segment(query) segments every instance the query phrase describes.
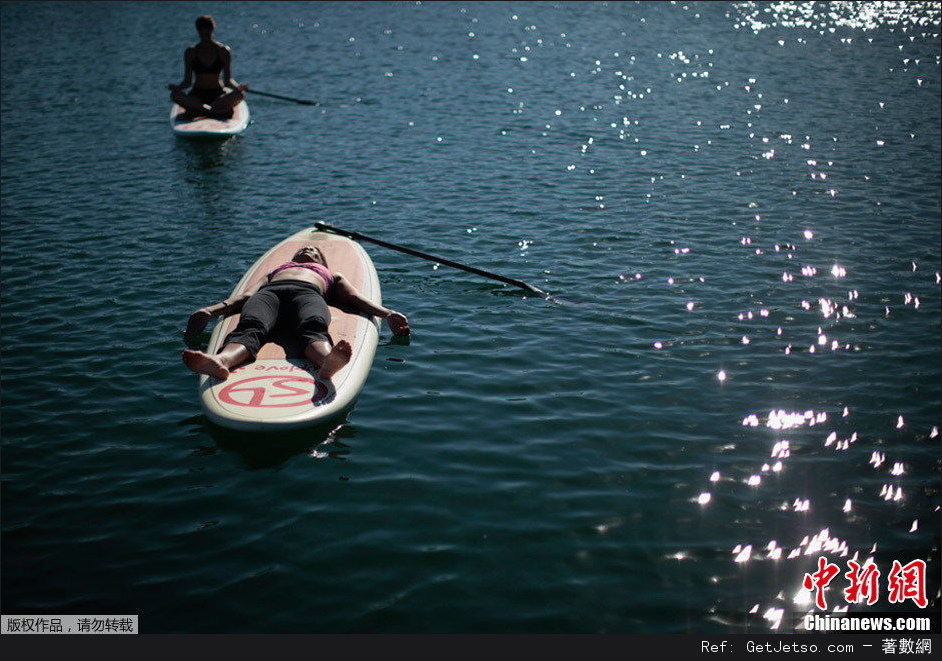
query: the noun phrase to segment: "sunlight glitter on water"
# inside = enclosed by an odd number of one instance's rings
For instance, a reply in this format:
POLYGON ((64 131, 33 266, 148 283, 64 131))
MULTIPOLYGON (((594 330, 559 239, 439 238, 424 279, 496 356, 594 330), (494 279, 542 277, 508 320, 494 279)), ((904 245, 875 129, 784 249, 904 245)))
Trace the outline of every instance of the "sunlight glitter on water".
MULTIPOLYGON (((808 410, 803 412, 791 412, 783 410, 773 410, 768 413, 765 425, 769 428, 779 430, 796 428, 806 425, 812 426, 823 423, 827 421, 827 412, 816 412, 812 410, 808 410)), ((748 414, 742 421, 742 425, 756 427, 760 425, 760 420, 756 414, 748 414)))
MULTIPOLYGON (((782 546, 774 539, 764 546, 764 554, 755 553, 756 546, 747 542, 738 543, 731 551, 734 564, 744 564, 758 560, 790 561, 831 555, 841 559, 850 556, 855 563, 863 556, 863 566, 875 562, 864 550, 853 551, 847 541, 831 534, 829 528, 823 528, 812 534, 808 534, 796 545, 790 549, 782 546)), ((792 430, 824 423, 828 420, 827 412, 810 410, 798 412, 779 409, 768 412, 765 427, 777 430, 792 430)), ((895 482, 883 482, 877 496, 884 502, 899 504, 907 498, 902 484, 895 482)), ((846 451, 859 437, 855 430, 847 439, 841 439, 837 431, 830 431, 824 440, 824 446, 846 451)), ((811 498, 799 496, 781 504, 781 510, 804 514, 812 510, 811 498)), ((792 601, 795 608, 809 608, 814 606, 811 593, 801 585, 797 585, 792 601)), ((790 456, 790 441, 780 440, 773 445, 771 457, 786 459, 790 456)), ((908 473, 905 461, 894 460, 887 471, 889 476, 900 479, 908 473)), ((869 463, 877 470, 886 462, 886 452, 873 450, 869 463)), ((758 414, 749 414, 741 422, 746 427, 758 427, 762 424, 758 414)), ((846 497, 840 511, 847 515, 853 512, 853 499, 846 497)), ((919 519, 913 519, 908 528, 909 535, 919 532, 919 519)), ((755 475, 746 482, 751 486, 761 487, 761 480, 755 475)), ((934 425, 927 435, 928 438, 938 438, 938 427, 934 425)), ((785 606, 773 604, 766 606, 768 612, 776 612, 785 606)), ((899 430, 906 422, 901 414, 894 425, 899 430)), ((834 604, 834 611, 848 609, 847 604, 834 604)), ((841 417, 845 419, 850 415, 849 407, 843 407, 841 417)), ((773 619, 769 621, 770 630, 776 628, 781 624, 773 619)), ((762 609, 761 604, 756 604, 750 612, 757 613, 762 609)), ((767 464, 763 464, 762 473, 773 469, 767 464)), ((873 544, 868 554, 875 553, 877 544, 873 544)), ((780 593, 774 600, 782 600, 780 593)))
MULTIPOLYGON (((757 122, 750 136, 760 148, 753 152, 755 160, 774 163, 787 160, 790 148, 810 157, 801 161, 808 167, 801 174, 816 185, 818 194, 829 200, 839 199, 846 188, 841 186, 841 173, 834 168, 836 162, 818 152, 825 139, 791 131, 763 137, 757 118, 773 109, 773 101, 763 98, 758 78, 750 78, 742 88, 750 97, 750 104, 741 110, 757 122)), ((904 3, 852 3, 857 9, 831 3, 832 11, 804 2, 805 23, 795 22, 792 26, 819 29, 822 33, 840 26, 870 29, 880 23, 896 26, 925 23, 925 16, 907 21, 906 15, 910 8, 904 3)), ((806 341, 796 341, 794 351, 813 354, 821 360, 835 351, 853 348, 834 327, 839 322, 856 318, 858 313, 851 305, 860 298, 859 290, 847 291, 847 304, 830 293, 816 292, 799 303, 802 310, 818 314, 831 325, 810 327, 806 341)), ((850 278, 854 255, 837 254, 824 257, 807 256, 799 269, 781 270, 781 281, 787 284, 801 282, 801 287, 826 286, 825 274, 836 280, 850 278)), ((806 431, 831 423, 828 411, 779 409, 763 414, 747 414, 742 421, 744 427, 765 427, 776 432, 806 431)), ((766 547, 766 558, 778 560, 788 555, 792 560, 821 552, 848 555, 847 542, 831 538, 826 528, 808 536, 791 551, 775 542, 766 547)), ((771 460, 756 467, 742 479, 729 482, 759 490, 767 489, 792 455, 794 443, 778 437, 771 448, 771 460)), ((790 25, 787 18, 795 9, 796 3, 781 3, 762 14, 762 6, 741 2, 736 9, 742 13, 756 12, 756 24, 745 21, 741 24, 757 30, 790 25)), ((849 452, 861 438, 855 430, 826 429, 813 445, 820 451, 849 452)), ((701 491, 692 500, 702 507, 715 505, 722 496, 718 471, 710 475, 711 491, 701 491)), ((816 504, 807 495, 794 495, 781 503, 781 510, 801 515, 809 513, 816 504)), ((807 226, 796 230, 804 240, 803 249, 813 250, 827 241, 821 226, 807 226)), ((737 234, 736 241, 756 257, 766 255, 760 232, 737 234)), ((744 564, 763 555, 755 551, 759 546, 743 542, 733 550, 734 562, 744 564)), ((766 614, 770 628, 779 627, 784 610, 780 605, 755 606, 753 612, 766 614)), ((739 333, 729 335, 742 348, 762 347, 759 332, 739 333)), ((697 55, 691 51, 674 49, 663 58, 690 67, 696 63, 697 55)), ((903 495, 901 485, 886 483, 881 497, 896 503, 903 495)), ((792 259, 798 254, 794 244, 780 242, 774 245, 774 254, 792 259)), ((771 213, 758 213, 758 203, 750 203, 749 222, 768 224, 771 213)), ((917 310, 923 303, 913 290, 901 294, 904 306, 917 310)), ((679 239, 670 243, 673 255, 681 259, 692 253, 679 239)), ((615 104, 639 101, 638 96, 630 94, 622 83, 615 104)), ((695 76, 689 71, 671 71, 674 81, 688 85, 695 76)), ((687 312, 709 308, 708 299, 686 300, 687 312)), ((795 604, 812 605, 808 592, 799 587, 795 595, 795 604)), ((848 496, 836 509, 846 515, 854 511, 854 500, 848 496)), ((890 474, 900 478, 905 475, 905 463, 891 462, 890 474)), ((759 316, 754 309, 738 313, 737 320, 753 322, 759 316)), ((882 149, 889 149, 889 140, 882 135, 871 140, 871 144, 882 149)), ((583 155, 600 146, 583 139, 580 148, 583 155)), ((875 453, 874 469, 886 469, 884 455, 875 453)), ((787 335, 789 318, 774 330, 777 337, 787 335)), ((830 417, 846 418, 851 414, 845 405, 830 417)), ((613 121, 611 127, 621 132, 618 138, 625 140, 625 127, 613 121)), ((651 187, 665 184, 664 177, 651 176, 651 187)), ((654 349, 662 349, 671 343, 660 340, 653 342, 654 349)), ((715 373, 718 381, 723 382, 728 376, 725 369, 715 373)), ((698 151, 710 142, 697 139, 694 149, 698 151)), ((768 308, 762 308, 761 317, 769 317, 768 308)), ((853 40, 846 36, 840 43, 850 44, 853 40)), ((719 93, 725 85, 710 86, 719 93)), ((678 282, 672 277, 666 280, 672 286, 678 282)), ((792 354, 792 345, 787 345, 785 353, 792 354)), ((730 129, 732 124, 722 124, 720 129, 730 129)), ((801 451, 807 447, 799 444, 796 450, 801 451)), ((936 285, 941 280, 936 272, 936 285)), ((793 189, 792 196, 801 192, 793 189)))
MULTIPOLYGON (((934 2, 872 1, 862 2, 779 2, 764 7, 754 2, 733 2, 733 9, 738 12, 739 21, 735 26, 748 28, 757 33, 770 27, 811 29, 821 34, 833 33, 838 27, 869 31, 885 26, 900 26, 905 30, 907 26, 939 27, 940 21, 938 14, 938 4, 934 2)), ((843 38, 842 43, 851 43, 852 38, 843 38)))
MULTIPOLYGON (((708 25, 693 24, 686 15, 677 33, 655 46, 665 55, 655 63, 652 50, 644 50, 639 31, 652 29, 655 21, 636 21, 617 46, 632 50, 635 55, 613 53, 618 62, 603 56, 604 30, 593 31, 587 22, 602 5, 576 10, 577 3, 543 4, 541 10, 551 14, 573 11, 573 37, 544 33, 545 43, 538 39, 529 16, 540 3, 521 11, 506 38, 496 17, 488 20, 487 2, 473 8, 485 16, 480 25, 462 26, 457 42, 472 40, 463 51, 451 54, 444 42, 435 44, 431 22, 425 40, 405 32, 406 26, 395 26, 399 49, 370 64, 369 71, 385 86, 382 106, 362 117, 346 117, 337 125, 359 123, 386 154, 364 141, 357 143, 357 131, 344 131, 343 146, 338 149, 327 131, 317 137, 324 147, 326 179, 306 172, 312 190, 321 191, 326 210, 366 227, 382 228, 382 234, 410 244, 446 242, 451 230, 484 243, 483 250, 455 255, 477 263, 492 246, 498 254, 493 268, 528 279, 528 265, 540 273, 543 258, 554 249, 555 233, 568 234, 563 252, 579 260, 582 243, 575 230, 586 232, 594 255, 608 251, 614 261, 602 265, 607 285, 613 282, 632 305, 622 305, 623 319, 611 307, 610 314, 616 323, 606 325, 587 310, 585 327, 571 326, 587 335, 598 330, 612 336, 612 357, 630 354, 632 362, 653 375, 645 384, 659 389, 648 410, 636 397, 625 397, 618 407, 643 424, 678 414, 665 428, 680 420, 700 427, 705 442, 685 447, 699 482, 678 477, 678 484, 694 484, 681 496, 682 504, 664 503, 672 511, 650 510, 659 520, 672 521, 677 510, 692 509, 709 525, 709 536, 724 550, 742 542, 734 556, 720 555, 721 563, 771 560, 780 564, 775 569, 793 569, 805 556, 786 558, 803 535, 811 535, 829 523, 863 545, 870 521, 876 527, 882 519, 873 502, 894 515, 919 497, 918 487, 905 480, 919 480, 919 469, 892 435, 895 428, 906 438, 922 414, 903 403, 883 417, 882 428, 874 429, 864 411, 878 398, 897 404, 900 388, 926 388, 924 380, 900 386, 874 368, 899 356, 904 367, 915 364, 927 353, 912 350, 912 344, 926 339, 890 326, 915 309, 923 313, 921 322, 937 310, 938 298, 915 283, 892 285, 888 293, 882 287, 888 269, 872 268, 864 260, 896 257, 909 272, 909 259, 919 260, 921 275, 930 280, 937 267, 935 250, 886 253, 874 247, 887 220, 896 225, 909 221, 898 213, 904 203, 918 209, 901 178, 913 174, 900 169, 899 207, 892 187, 896 182, 887 168, 898 164, 900 137, 882 126, 875 132, 854 135, 856 153, 841 134, 841 145, 832 144, 831 131, 853 123, 852 113, 873 113, 872 122, 886 121, 901 98, 880 87, 879 98, 889 100, 886 111, 861 89, 861 106, 854 108, 852 98, 837 98, 847 91, 831 80, 826 94, 813 93, 806 85, 815 67, 836 67, 835 76, 868 70, 863 57, 856 67, 851 57, 870 54, 844 48, 852 39, 822 43, 807 29, 752 40, 762 49, 752 53, 745 47, 753 35, 739 33, 735 53, 727 53, 732 42, 716 41, 718 55, 704 49, 712 34, 708 25), (433 143, 444 153, 458 146, 472 157, 491 164, 482 178, 462 161, 465 154, 454 151, 445 168, 438 162, 425 169, 412 152, 426 150, 433 143), (475 116, 452 115, 451 126, 466 126, 469 138, 458 138, 434 120, 445 102, 463 104, 470 100, 475 116), (489 95, 452 97, 453 81, 471 82, 471 87, 501 91, 496 116, 488 116, 489 95), (864 300, 859 303, 860 323, 833 327, 854 314, 845 304, 857 300, 857 289, 843 302, 837 289, 860 287, 864 300), (699 397, 688 397, 686 375, 692 373, 701 382, 710 381, 703 394, 702 419, 698 415, 699 397), (866 421, 853 421, 860 434, 838 416, 846 400, 866 421), (682 267, 695 268, 714 277, 709 288, 701 288, 682 267), (785 72, 796 59, 816 57, 807 70, 785 72), (865 348, 860 354, 832 355, 849 341, 865 348), (371 208, 357 209, 357 197, 364 188, 373 199, 371 208), (412 117, 415 90, 429 113, 412 117), (713 439, 712 415, 724 415, 725 427, 713 439), (884 204, 871 217, 860 198, 884 204), (884 293, 895 318, 881 320, 884 293), (409 176, 399 183, 397 159, 418 167, 401 167, 409 176), (782 358, 781 345, 794 342, 794 356, 782 358), (833 468, 834 482, 810 484, 833 468), (840 108, 848 117, 828 117, 828 106, 840 108), (559 146, 559 160, 537 160, 559 146), (500 227, 507 210, 514 214, 511 227, 500 227), (745 514, 741 517, 728 513, 730 501, 745 514), (659 264, 659 257, 682 262, 682 266, 659 264), (649 351, 623 350, 637 342, 649 351), (847 180, 862 178, 866 181, 854 189, 847 180), (894 427, 899 415, 905 415, 906 427, 894 427), (423 65, 410 71, 406 57, 423 65), (472 236, 470 226, 479 223, 482 231, 472 236), (842 282, 838 265, 851 273, 842 282), (693 350, 686 354, 676 351, 686 343, 693 350), (409 116, 395 115, 397 106, 407 110, 409 116), (422 138, 419 147, 409 141, 416 135, 422 138), (870 332, 865 329, 871 322, 880 329, 870 332), (554 45, 559 45, 558 61, 554 61, 554 45), (718 391, 724 391, 716 401, 708 399, 718 391), (694 351, 707 358, 697 363, 694 351), (832 56, 821 57, 826 46, 832 56), (817 96, 830 97, 818 105, 817 96), (575 208, 566 208, 577 197, 575 208), (462 79, 467 70, 474 77, 462 79), (664 239, 675 238, 668 247, 664 239), (672 149, 679 155, 672 162, 672 149), (588 34, 593 44, 582 40, 588 34)), ((359 434, 356 460, 343 472, 360 471, 353 478, 381 473, 385 466, 369 463, 375 453, 394 471, 417 476, 424 508, 438 483, 421 473, 437 464, 460 470, 467 476, 480 471, 488 481, 503 468, 498 465, 482 469, 480 450, 492 450, 485 433, 466 438, 461 434, 465 404, 474 404, 472 388, 450 395, 440 383, 418 387, 419 397, 408 390, 371 388, 355 411, 352 428, 359 434), (411 420, 405 436, 415 444, 373 442, 397 434, 385 425, 402 418, 411 420), (423 434, 426 414, 454 422, 454 431, 433 419, 428 435, 423 434), (425 408, 423 395, 433 392, 436 399, 425 408), (473 450, 462 457, 462 442, 473 450)), ((452 345, 487 376, 487 386, 513 381, 516 387, 524 384, 522 361, 513 346, 537 337, 541 326, 552 327, 551 342, 566 325, 540 315, 521 338, 508 331, 502 352, 510 361, 491 361, 474 338, 477 334, 452 333, 451 326, 474 328, 460 310, 481 301, 485 325, 491 310, 508 299, 482 295, 475 287, 461 288, 456 306, 449 305, 455 294, 451 279, 440 277, 447 268, 414 266, 392 261, 390 299, 416 307, 416 324, 422 329, 409 351, 414 367, 409 380, 418 383, 460 364, 424 358, 423 352, 446 357, 445 344, 452 345)), ((551 444, 561 453, 570 448, 567 425, 554 419, 556 412, 550 411, 545 427, 532 426, 545 441, 533 463, 541 470, 514 476, 528 492, 547 480, 556 484, 558 476, 544 470, 547 465, 564 464, 564 455, 542 454, 551 444), (551 443, 554 430, 560 430, 560 443, 551 443)), ((750 589, 769 593, 750 610, 774 628, 785 625, 786 600, 793 594, 794 585, 769 577, 751 582, 750 589)), ((485 513, 477 519, 472 498, 466 503, 452 502, 447 505, 468 508, 468 529, 452 528, 457 538, 449 541, 447 529, 426 531, 406 525, 396 543, 409 544, 417 533, 444 538, 457 548, 483 525, 491 525, 499 508, 480 507, 485 513)), ((593 287, 597 264, 590 263, 569 269, 553 267, 565 285, 593 287)), ((251 135, 252 150, 266 149, 276 123, 264 115, 275 110, 259 106, 260 130, 251 135)), ((676 549, 675 539, 698 534, 681 524, 650 536, 652 547, 667 539, 665 558, 676 549)), ((514 501, 507 501, 507 520, 531 521, 534 526, 555 525, 514 501)), ((399 521, 411 521, 408 494, 387 504, 394 516, 381 515, 393 529, 399 521)), ((630 18, 638 13, 681 11, 675 3, 656 5, 626 3, 617 11, 630 18)), ((613 443, 593 447, 590 440, 580 443, 590 461, 604 451, 617 467, 619 447, 613 443)), ((739 590, 725 578, 713 578, 717 601, 735 602, 739 590)), ((385 501, 381 488, 371 494, 369 484, 383 484, 374 479, 356 492, 377 511, 385 501)), ((337 463, 323 443, 310 452, 322 472, 337 463)), ((526 313, 533 307, 523 303, 499 310, 499 318, 513 326, 521 309, 526 313)), ((890 77, 876 52, 869 69, 881 86, 890 77)), ((408 599, 387 612, 389 621, 409 622, 408 599)), ((304 484, 296 461, 282 471, 280 482, 304 484)), ((464 607, 473 612, 498 612, 506 603, 469 602, 464 607)), ((525 368, 538 378, 551 362, 532 354, 525 368)), ((631 491, 643 496, 661 488, 657 479, 647 485, 640 474, 631 491)), ((266 170, 240 184, 248 200, 256 197, 250 181, 269 181, 266 170)), ((366 26, 357 33, 356 47, 369 57, 369 31, 366 26)), ((408 576, 411 565, 381 563, 389 575, 408 576)), ((606 523, 594 529, 602 536, 617 542, 618 529, 606 523)), ((609 491, 603 490, 596 506, 606 521, 609 491)), ((703 561, 701 554, 679 552, 673 559, 690 559, 691 566, 703 561)), ((354 546, 347 568, 355 572, 363 559, 354 546)), ((316 142, 304 143, 303 161, 314 161, 316 142)), ((591 406, 594 393, 589 389, 573 406, 591 406)), ((349 600, 379 597, 358 587, 349 600)), ((521 409, 507 406, 508 431, 521 409)), ((604 402, 620 376, 610 379, 600 400, 604 402)), ((272 233, 275 220, 265 219, 258 231, 272 233)), ((744 611, 760 599, 751 597, 733 608, 744 611)), ((314 566, 316 556, 301 556, 298 566, 314 566)), ((331 526, 309 526, 329 540, 331 526)), ((586 555, 599 555, 618 544, 586 550, 586 555)), ((499 427, 500 417, 481 416, 481 422, 499 427)), ((688 617, 697 626, 699 603, 695 602, 688 617)), ((354 75, 337 76, 337 80, 364 80, 361 70, 354 75)), ((906 66, 915 66, 906 51, 896 57, 906 66)), ((774 22, 777 9, 758 16, 767 23, 774 22)), ((910 244, 896 242, 885 250, 910 249, 910 244)), ((441 6, 450 26, 453 12, 444 2, 441 6)), ((913 98, 913 108, 927 108, 927 101, 913 98)), ((710 12, 724 13, 726 5, 710 5, 710 12)), ((318 47, 330 53, 327 33, 318 47)), ((530 440, 522 432, 513 439, 521 445, 530 440)), ((446 598, 460 585, 444 584, 446 598)), ((626 387, 633 395, 637 390, 629 374, 626 387)), ((213 478, 220 479, 230 471, 224 465, 213 478)), ((485 326, 501 337, 506 328, 485 326)), ((507 10, 494 9, 507 24, 507 10)), ((627 627, 632 620, 628 616, 615 626, 627 627)), ((349 626, 338 615, 332 625, 349 626)), ((348 519, 357 520, 356 501, 348 519)), ((570 584, 580 584, 584 577, 576 574, 570 584)), ((653 469, 645 472, 656 479, 662 474, 653 469)), ((310 605, 330 604, 331 596, 310 605)), ((254 158, 249 174, 259 173, 254 158)), ((627 524, 623 529, 631 535, 636 531, 627 524)), ((923 221, 922 214, 913 213, 913 220, 923 221)), ((268 511, 258 521, 267 525, 268 511)), ((326 128, 329 116, 318 119, 326 128)), ((663 627, 675 626, 672 616, 663 627)), ((613 372, 622 366, 611 360, 613 372)), ((473 580, 488 580, 483 572, 473 580)), ((466 559, 455 555, 456 566, 466 559)), ((899 65, 890 56, 888 66, 899 65)), ((232 532, 243 532, 236 523, 232 532)), ((291 494, 313 492, 299 489, 291 494)))

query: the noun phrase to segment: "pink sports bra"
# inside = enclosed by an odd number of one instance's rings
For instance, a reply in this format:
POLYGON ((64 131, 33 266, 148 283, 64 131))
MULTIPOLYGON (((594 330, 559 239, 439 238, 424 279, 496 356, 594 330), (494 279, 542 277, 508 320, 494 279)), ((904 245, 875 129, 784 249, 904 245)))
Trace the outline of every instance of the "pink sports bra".
POLYGON ((284 270, 292 268, 305 268, 313 271, 322 278, 325 284, 325 296, 329 293, 334 281, 334 277, 328 268, 321 264, 314 262, 287 262, 278 266, 267 275, 268 281, 271 282, 273 277, 284 270))

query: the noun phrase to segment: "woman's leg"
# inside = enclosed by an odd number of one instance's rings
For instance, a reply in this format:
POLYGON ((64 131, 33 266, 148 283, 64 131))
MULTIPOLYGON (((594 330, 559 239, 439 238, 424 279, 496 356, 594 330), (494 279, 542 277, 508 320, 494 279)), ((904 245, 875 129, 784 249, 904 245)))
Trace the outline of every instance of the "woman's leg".
POLYGON ((352 346, 345 340, 340 340, 335 346, 326 341, 316 341, 309 344, 305 347, 305 356, 319 367, 318 376, 323 379, 330 379, 344 366, 348 363, 352 355, 352 346))
POLYGON ((244 99, 244 95, 240 90, 230 90, 210 103, 210 109, 213 113, 220 114, 230 114, 233 108, 244 99))
POLYGON ((298 335, 305 344, 304 354, 309 360, 319 367, 318 376, 327 380, 349 362, 352 354, 352 346, 343 339, 335 345, 331 343, 328 332, 331 317, 329 309, 321 294, 313 290, 306 289, 297 294, 294 299, 298 318, 298 335))
POLYGON ((275 325, 280 311, 280 299, 277 293, 269 289, 263 289, 251 297, 243 306, 237 328, 227 336, 223 348, 213 356, 200 351, 184 350, 181 354, 183 361, 192 371, 222 380, 227 378, 232 368, 254 357, 275 325))
POLYGON ((247 347, 238 343, 228 343, 218 354, 212 355, 193 350, 184 350, 181 355, 184 364, 194 372, 208 375, 220 380, 224 380, 229 376, 231 368, 248 360, 252 355, 247 347))
POLYGON ((182 107, 188 112, 194 114, 204 114, 210 110, 210 107, 197 97, 185 93, 181 91, 175 90, 171 92, 171 100, 182 107))

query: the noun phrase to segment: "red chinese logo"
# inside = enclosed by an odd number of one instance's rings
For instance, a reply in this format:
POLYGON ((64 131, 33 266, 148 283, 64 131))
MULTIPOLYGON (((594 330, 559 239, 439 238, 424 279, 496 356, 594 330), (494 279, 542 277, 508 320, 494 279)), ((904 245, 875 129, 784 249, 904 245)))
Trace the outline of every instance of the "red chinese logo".
POLYGON ((880 572, 876 565, 870 564, 863 567, 853 560, 848 562, 849 571, 844 574, 850 584, 844 591, 846 602, 851 603, 857 603, 864 598, 869 606, 875 604, 879 597, 879 582, 880 572))
MULTIPOLYGON (((903 566, 898 560, 894 560, 888 579, 889 603, 901 603, 909 598, 922 609, 928 605, 925 583, 926 562, 922 560, 914 560, 903 566)), ((865 600, 868 605, 874 605, 879 599, 880 589, 879 580, 881 573, 877 566, 873 563, 862 565, 854 561, 847 561, 848 570, 843 576, 848 579, 848 586, 842 591, 847 603, 858 603, 865 600)), ((828 608, 824 592, 833 579, 840 573, 838 565, 829 562, 823 557, 818 557, 818 571, 805 574, 802 584, 806 590, 815 592, 815 605, 822 610, 828 608)))
POLYGON ((928 605, 925 589, 925 577, 926 563, 922 560, 914 560, 904 566, 898 560, 894 560, 889 577, 889 603, 900 603, 910 598, 922 609, 928 605))
POLYGON ((827 608, 826 600, 824 594, 824 590, 833 579, 839 572, 839 566, 827 562, 823 556, 818 559, 818 571, 811 574, 805 574, 803 582, 803 587, 808 591, 816 590, 816 604, 818 608, 823 610, 827 608))

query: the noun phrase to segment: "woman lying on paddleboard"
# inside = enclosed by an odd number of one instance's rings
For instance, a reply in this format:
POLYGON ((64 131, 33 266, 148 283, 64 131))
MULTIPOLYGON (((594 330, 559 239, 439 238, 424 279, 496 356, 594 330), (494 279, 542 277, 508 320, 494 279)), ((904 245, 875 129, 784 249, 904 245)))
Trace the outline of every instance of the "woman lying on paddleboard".
POLYGON ((234 300, 227 300, 198 310, 191 315, 184 334, 191 335, 201 332, 212 317, 241 311, 239 324, 226 338, 222 349, 214 355, 192 350, 182 351, 182 360, 192 371, 222 380, 227 378, 232 368, 255 357, 274 327, 280 315, 289 312, 297 312, 297 332, 304 345, 304 356, 319 367, 318 376, 327 380, 351 360, 352 346, 345 339, 332 346, 327 333, 331 318, 327 302, 384 318, 394 335, 408 335, 410 330, 406 316, 396 311, 374 304, 365 298, 339 273, 331 273, 320 250, 312 244, 298 249, 291 261, 280 265, 234 300))
POLYGON ((231 51, 228 46, 214 40, 215 21, 211 16, 205 15, 196 18, 196 29, 201 39, 198 43, 187 48, 184 53, 184 80, 180 85, 168 84, 172 100, 185 109, 189 117, 206 116, 224 119, 231 117, 233 108, 244 99, 243 92, 248 89, 248 84, 239 84, 231 77, 231 51), (191 86, 191 80, 193 85, 187 94, 184 90, 191 86))

